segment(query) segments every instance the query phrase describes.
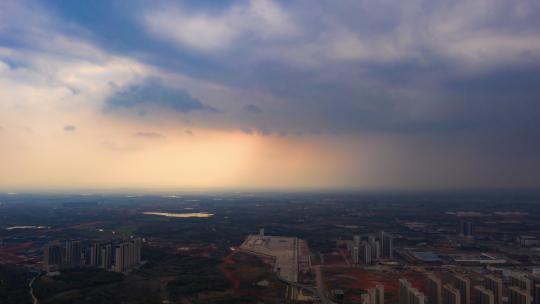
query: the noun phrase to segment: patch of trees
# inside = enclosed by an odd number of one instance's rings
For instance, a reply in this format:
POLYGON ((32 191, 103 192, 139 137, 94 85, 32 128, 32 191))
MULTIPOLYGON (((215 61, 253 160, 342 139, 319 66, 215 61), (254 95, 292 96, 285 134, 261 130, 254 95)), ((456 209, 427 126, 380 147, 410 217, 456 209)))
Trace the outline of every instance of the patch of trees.
POLYGON ((29 292, 28 284, 32 276, 26 269, 12 266, 4 266, 0 265, 0 302, 3 304, 18 304, 33 303, 29 292))

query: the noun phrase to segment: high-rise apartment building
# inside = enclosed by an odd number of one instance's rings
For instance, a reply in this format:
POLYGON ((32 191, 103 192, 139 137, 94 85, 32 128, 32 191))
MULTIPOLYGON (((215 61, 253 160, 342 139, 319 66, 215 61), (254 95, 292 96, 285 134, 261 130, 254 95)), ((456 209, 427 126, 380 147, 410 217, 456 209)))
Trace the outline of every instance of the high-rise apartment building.
POLYGON ((493 292, 489 290, 482 286, 475 286, 473 290, 473 300, 474 304, 494 304, 495 302, 493 292))
POLYGON ((138 237, 133 240, 135 248, 134 247, 135 257, 135 264, 140 264, 141 262, 141 255, 142 241, 140 237, 138 237))
POLYGON ((89 256, 88 265, 92 267, 96 267, 100 266, 101 258, 101 246, 99 243, 95 243, 90 246, 89 252, 89 256))
POLYGON ((494 303, 497 304, 502 304, 502 287, 503 289, 502 279, 497 277, 493 275, 486 275, 484 279, 484 287, 489 290, 492 291, 494 298, 494 303))
POLYGON ((381 251, 381 257, 386 258, 393 258, 393 239, 392 235, 381 230, 380 235, 380 242, 382 250, 381 251))
POLYGON ((114 261, 114 271, 119 272, 127 272, 140 263, 140 258, 141 242, 140 237, 126 242, 116 245, 114 253, 115 260, 114 261))
POLYGON ((62 268, 79 267, 99 267, 108 270, 123 272, 129 271, 141 262, 141 254, 142 242, 141 238, 133 238, 119 244, 114 241, 105 244, 95 243, 85 246, 81 241, 75 240, 69 240, 62 243, 56 241, 48 243, 44 248, 44 270, 51 271, 62 268))
POLYGON ((509 290, 508 304, 531 304, 532 302, 532 298, 530 294, 524 289, 522 289, 517 286, 511 286, 507 289, 509 290))
POLYGON ((399 304, 425 304, 425 297, 423 293, 419 291, 415 288, 413 288, 409 281, 404 278, 400 278, 398 282, 399 282, 399 304))
POLYGON ((361 245, 360 250, 360 255, 362 262, 362 263, 367 265, 372 263, 372 248, 369 243, 365 242, 364 241, 361 245))
POLYGON ((71 266, 74 267, 78 267, 82 266, 82 245, 80 241, 72 241, 72 247, 71 266))
POLYGON ((461 298, 460 300, 461 304, 471 304, 470 301, 470 291, 471 287, 470 280, 466 277, 462 275, 457 274, 455 275, 454 276, 454 287, 458 290, 459 290, 461 298))
POLYGON ((68 240, 69 241, 65 241, 64 249, 64 253, 63 264, 66 266, 71 266, 72 262, 73 252, 73 245, 72 241, 68 240))
POLYGON ((461 296, 459 290, 450 285, 446 284, 442 286, 442 303, 445 304, 461 304, 461 296))
POLYGON ((61 244, 58 242, 51 242, 44 246, 44 270, 48 272, 56 270, 61 266, 63 259, 63 255, 62 251, 63 251, 61 244))
POLYGON ((513 272, 509 274, 509 286, 515 286, 526 291, 527 293, 531 294, 532 288, 532 283, 531 281, 525 274, 517 272, 513 272))
POLYGON ((411 288, 409 292, 409 299, 408 304, 424 304, 425 302, 425 297, 423 293, 419 291, 415 288, 411 288))
POLYGON ((106 270, 110 270, 112 265, 112 259, 113 261, 112 255, 113 253, 111 244, 106 244, 101 247, 101 264, 100 262, 101 268, 102 268, 106 270))
POLYGON ((377 284, 376 286, 367 290, 369 304, 384 304, 384 286, 381 284, 377 284))
POLYGON ((351 249, 351 259, 354 265, 355 264, 359 264, 359 247, 355 246, 354 245, 351 249))
POLYGON ((375 293, 376 299, 375 304, 384 304, 384 285, 380 284, 377 284, 374 289, 375 289, 376 292, 375 293))
POLYGON ((535 282, 533 289, 533 296, 534 304, 540 304, 540 284, 536 283, 535 282))
POLYGON ((377 238, 373 235, 369 235, 371 236, 368 236, 368 242, 371 247, 372 259, 372 261, 377 261, 380 257, 380 242, 375 239, 377 238))
POLYGON ((473 228, 474 227, 472 222, 468 221, 461 221, 460 224, 459 228, 459 232, 460 236, 466 237, 470 237, 473 236, 474 233, 473 228))
POLYGON ((354 235, 353 238, 353 246, 361 247, 360 246, 361 239, 360 235, 354 235))
POLYGON ((124 272, 125 262, 124 248, 123 244, 121 244, 115 246, 115 251, 114 249, 115 254, 114 263, 114 271, 117 272, 124 272))
POLYGON ((377 240, 376 242, 375 240, 375 247, 371 247, 374 248, 372 255, 373 255, 375 260, 379 260, 381 256, 381 242, 377 240))
POLYGON ((369 304, 378 304, 376 303, 377 299, 376 292, 375 288, 369 288, 367 291, 369 304))
POLYGON ((371 301, 371 299, 369 293, 365 293, 361 295, 361 304, 372 304, 371 301))
POLYGON ((440 279, 434 275, 430 273, 427 277, 426 283, 427 295, 427 303, 430 304, 442 304, 442 283, 440 279))
POLYGON ((62 263, 64 267, 78 267, 82 266, 82 245, 80 241, 72 240, 66 240, 64 246, 64 256, 63 263, 62 263))
POLYGON ((412 287, 409 281, 404 278, 402 278, 398 280, 399 290, 398 289, 399 304, 409 304, 409 291, 412 287))

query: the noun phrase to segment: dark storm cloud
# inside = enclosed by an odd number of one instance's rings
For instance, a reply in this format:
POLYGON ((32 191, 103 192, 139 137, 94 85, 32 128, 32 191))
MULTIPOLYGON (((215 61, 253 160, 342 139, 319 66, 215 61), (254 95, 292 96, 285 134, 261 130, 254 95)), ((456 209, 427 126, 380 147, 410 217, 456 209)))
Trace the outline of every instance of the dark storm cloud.
POLYGON ((76 131, 77 127, 76 129, 76 126, 72 125, 68 125, 64 126, 63 130, 66 132, 72 132, 76 131))
MULTIPOLYGON (((374 176, 392 167, 390 178, 424 170, 427 176, 437 177, 444 171, 451 181, 467 180, 475 185, 494 176, 510 176, 509 180, 519 181, 524 175, 530 185, 540 179, 540 16, 540 2, 536 0, 418 0, 402 1, 312 0, 282 1, 261 0, 203 1, 193 0, 125 3, 121 1, 70 1, 30 2, 0 2, 0 72, 25 85, 67 87, 78 101, 98 83, 112 82, 102 93, 111 96, 100 101, 96 90, 90 95, 107 111, 129 112, 128 119, 143 120, 152 131, 152 122, 183 128, 243 132, 257 136, 286 134, 290 141, 303 137, 340 141, 348 148, 351 138, 384 143, 377 153, 382 159, 372 163, 380 166, 374 176), (79 68, 78 60, 99 65, 100 69, 79 68), (41 75, 32 74, 34 66, 52 66, 41 75), (130 71, 118 71, 117 66, 128 67, 130 71), (91 78, 96 84, 82 84, 91 78), (48 64, 51 57, 60 62, 48 64), (114 82, 129 84, 120 88, 114 82), (74 74, 68 73, 72 67, 78 71, 74 74)), ((133 136, 157 138, 156 134, 141 131, 133 136)))
POLYGON ((180 89, 169 87, 164 85, 157 79, 146 79, 143 83, 126 87, 121 89, 106 100, 106 106, 108 109, 127 108, 137 108, 147 106, 154 106, 172 110, 181 113, 186 113, 194 111, 200 111, 217 113, 217 110, 212 107, 205 104, 185 91, 180 89))
MULTIPOLYGON (((59 2, 50 4, 59 15, 93 33, 92 41, 104 49, 128 56, 171 73, 177 73, 237 90, 255 91, 272 97, 274 101, 258 100, 242 105, 234 98, 218 100, 227 111, 220 115, 209 115, 197 121, 197 126, 241 130, 253 134, 364 134, 429 137, 437 141, 451 141, 464 135, 477 137, 462 144, 477 150, 475 142, 490 143, 494 152, 511 149, 517 153, 535 149, 540 133, 539 89, 540 83, 540 2, 531 0, 518 1, 424 0, 400 1, 343 1, 338 5, 333 1, 253 1, 219 2, 184 1, 180 3, 164 1, 152 6, 139 2, 125 9, 117 9, 122 5, 106 2, 92 4, 59 2), (101 15, 99 20, 88 16, 101 15)), ((153 80, 121 89, 105 102, 108 109, 155 106, 181 113, 196 112, 217 112, 214 108, 194 97, 184 90, 169 87, 153 80)))
MULTIPOLYGON (((276 106, 258 101, 241 107, 243 112, 257 114, 262 107, 265 111, 264 128, 271 132, 286 132, 294 134, 312 134, 310 130, 326 133, 388 132, 445 134, 479 128, 499 128, 501 116, 515 130, 530 131, 530 121, 536 118, 533 97, 537 95, 538 79, 540 52, 540 6, 537 1, 441 1, 437 0, 389 1, 343 1, 339 6, 333 1, 292 1, 288 2, 253 0, 221 3, 196 1, 162 2, 157 6, 148 6, 141 2, 125 10, 112 10, 107 1, 98 5, 66 4, 56 8, 59 13, 95 33, 95 39, 102 47, 135 56, 140 60, 172 72, 176 72, 239 89, 255 90, 284 100, 276 106), (523 86, 522 90, 497 94, 507 86, 523 86), (89 17, 88 11, 104 16, 98 21, 89 17)), ((109 107, 133 107, 144 104, 161 106, 179 112, 202 111, 213 112, 212 108, 183 91, 152 83, 125 89, 107 101, 109 107)), ((225 126, 240 129, 260 129, 262 125, 248 116, 206 117, 206 126, 218 128, 225 126)))

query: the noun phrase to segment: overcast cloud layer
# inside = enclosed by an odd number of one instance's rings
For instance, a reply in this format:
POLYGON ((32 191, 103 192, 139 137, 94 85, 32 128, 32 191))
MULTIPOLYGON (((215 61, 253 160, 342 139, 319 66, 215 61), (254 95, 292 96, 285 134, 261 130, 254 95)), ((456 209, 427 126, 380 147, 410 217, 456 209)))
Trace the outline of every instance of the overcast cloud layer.
MULTIPOLYGON (((249 1, 126 1, 2 2, 0 7, 0 139, 11 146, 6 158, 22 146, 20 134, 39 131, 57 121, 53 129, 72 139, 89 133, 91 121, 106 121, 107 128, 118 130, 129 124, 134 128, 124 133, 146 142, 144 147, 173 138, 163 129, 176 130, 191 138, 196 138, 197 130, 208 132, 238 132, 247 136, 274 137, 290 141, 308 141, 349 151, 344 155, 337 153, 352 171, 362 169, 374 177, 366 186, 394 188, 423 187, 540 187, 540 1, 468 0, 442 1, 282 1, 254 0, 249 1), (356 164, 354 156, 362 153, 370 149, 363 162, 372 164, 367 168, 356 164)), ((96 131, 92 133, 100 146, 117 151, 138 150, 131 144, 96 131)), ((333 186, 362 187, 364 180, 351 171, 335 173, 333 186)))

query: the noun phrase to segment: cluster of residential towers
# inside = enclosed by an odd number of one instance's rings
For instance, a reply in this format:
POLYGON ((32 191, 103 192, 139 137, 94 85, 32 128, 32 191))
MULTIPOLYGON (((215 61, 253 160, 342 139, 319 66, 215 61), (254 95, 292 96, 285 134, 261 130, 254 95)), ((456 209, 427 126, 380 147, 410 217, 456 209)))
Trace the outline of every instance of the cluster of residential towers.
POLYGON ((82 242, 78 240, 56 241, 49 242, 44 248, 44 270, 48 272, 56 271, 63 268, 93 267, 100 268, 110 271, 123 272, 128 272, 141 263, 141 238, 133 238, 126 240, 117 240, 101 243, 94 243, 84 246, 82 242))
POLYGON ((393 259, 393 238, 391 234, 381 231, 378 236, 374 235, 369 235, 366 240, 362 240, 361 235, 355 235, 352 242, 348 244, 348 247, 352 262, 355 264, 367 264, 367 265, 375 263, 379 259, 393 259))
POLYGON ((480 285, 471 286, 471 280, 462 275, 455 274, 446 282, 434 274, 428 274, 426 282, 426 295, 413 287, 409 281, 403 278, 399 280, 399 304, 503 304, 503 289, 506 285, 508 292, 508 304, 533 304, 533 291, 536 294, 534 298, 538 299, 540 287, 532 289, 532 281, 525 275, 518 273, 511 273, 507 284, 503 284, 503 279, 494 275, 484 275, 480 285))

